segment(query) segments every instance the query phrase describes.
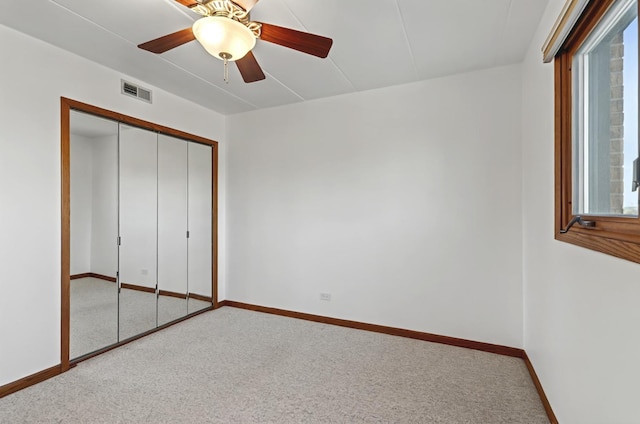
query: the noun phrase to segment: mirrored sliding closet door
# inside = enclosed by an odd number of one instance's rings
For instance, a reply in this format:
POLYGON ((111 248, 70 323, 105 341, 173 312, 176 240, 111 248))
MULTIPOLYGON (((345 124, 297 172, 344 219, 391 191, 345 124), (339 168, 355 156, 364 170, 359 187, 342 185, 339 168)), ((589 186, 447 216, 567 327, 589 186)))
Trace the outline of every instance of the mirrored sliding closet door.
POLYGON ((156 308, 157 264, 158 195, 157 156, 157 134, 147 130, 120 124, 119 141, 119 272, 119 340, 122 341, 155 328, 157 324, 156 308))
POLYGON ((79 112, 73 111, 70 115, 70 328, 70 357, 74 358, 118 342, 118 287, 116 283, 118 268, 117 230, 118 212, 118 122, 79 112))
POLYGON ((140 335, 199 311, 211 308, 213 303, 213 181, 215 157, 212 145, 195 142, 71 109, 69 126, 70 270, 69 293, 69 359, 78 359, 140 335))
POLYGON ((187 302, 188 288, 188 204, 188 176, 187 147, 188 143, 183 140, 160 134, 158 138, 158 290, 158 324, 162 325, 188 314, 187 302))
POLYGON ((194 143, 188 143, 188 168, 189 176, 188 209, 189 232, 188 247, 188 312, 192 313, 208 307, 212 298, 212 256, 205 253, 212 250, 212 150, 211 146, 194 143))

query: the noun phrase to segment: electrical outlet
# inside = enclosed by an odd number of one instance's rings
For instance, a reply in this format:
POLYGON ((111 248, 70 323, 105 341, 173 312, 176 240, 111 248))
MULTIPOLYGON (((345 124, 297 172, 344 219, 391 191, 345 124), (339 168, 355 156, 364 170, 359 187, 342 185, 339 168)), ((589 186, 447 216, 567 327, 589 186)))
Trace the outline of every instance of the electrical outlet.
POLYGON ((148 269, 141 269, 141 275, 148 275, 148 269))
POLYGON ((325 301, 331 301, 331 294, 329 293, 320 293, 320 300, 325 301))

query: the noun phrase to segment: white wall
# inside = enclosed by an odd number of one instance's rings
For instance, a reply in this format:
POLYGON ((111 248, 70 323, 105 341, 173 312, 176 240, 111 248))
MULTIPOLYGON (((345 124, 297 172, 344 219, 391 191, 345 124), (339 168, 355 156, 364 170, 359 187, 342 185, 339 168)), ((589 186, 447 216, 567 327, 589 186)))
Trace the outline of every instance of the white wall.
POLYGON ((70 213, 72 217, 70 227, 70 275, 91 272, 92 244, 92 212, 93 160, 91 140, 73 133, 70 138, 70 154, 71 158, 70 177, 70 213))
POLYGON ((521 94, 520 66, 511 66, 231 116, 227 123, 229 146, 229 264, 228 299, 238 301, 519 347, 522 343, 520 114, 521 94), (321 291, 333 294, 330 302, 320 301, 321 291))
MULTIPOLYGON (((154 105, 120 95, 120 78, 130 78, 0 25, 0 79, 3 83, 0 98, 0 232, 3 241, 0 245, 0 339, 0 386, 58 364, 60 359, 60 95, 222 142, 225 122, 221 115, 174 96, 154 87, 154 105)), ((225 198, 224 143, 221 143, 221 209, 224 213, 225 198)), ((224 255, 221 255, 221 289, 223 299, 225 284, 224 255)), ((220 231, 221 252, 225 250, 225 231, 220 231)), ((224 214, 220 214, 220 227, 225 229, 224 214)))
POLYGON ((118 141, 117 136, 94 137, 91 141, 93 161, 92 237, 91 260, 91 272, 115 278, 118 266, 117 261, 118 252, 116 242, 118 219, 118 175, 117 171, 118 163, 118 141))
POLYGON ((119 218, 119 233, 122 238, 119 254, 118 268, 121 282, 155 289, 157 278, 158 205, 157 200, 158 173, 157 134, 148 130, 122 125, 120 129, 119 162, 119 206, 121 212, 119 218))
POLYGON ((640 322, 640 265, 554 240, 554 199, 553 64, 543 64, 540 49, 565 0, 551 0, 523 66, 523 194, 524 266, 524 344, 559 421, 564 424, 637 423, 640 416, 638 399, 640 375, 640 340, 638 329, 640 322))
POLYGON ((71 134, 70 141, 71 168, 70 255, 70 275, 92 272, 116 278, 117 266, 117 249, 116 245, 117 221, 117 136, 87 138, 76 134, 71 134))

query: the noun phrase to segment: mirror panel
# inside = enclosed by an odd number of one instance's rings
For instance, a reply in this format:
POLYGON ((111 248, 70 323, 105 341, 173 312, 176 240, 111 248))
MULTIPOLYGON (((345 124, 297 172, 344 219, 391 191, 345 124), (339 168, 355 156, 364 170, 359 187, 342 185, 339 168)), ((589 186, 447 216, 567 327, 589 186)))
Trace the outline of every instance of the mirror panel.
POLYGON ((117 174, 117 148, 118 122, 71 110, 70 117, 70 263, 70 358, 77 358, 118 342, 118 300, 116 279, 117 271, 117 221, 118 217, 117 174))
POLYGON ((158 296, 158 325, 162 325, 187 315, 187 188, 188 184, 187 159, 187 141, 159 133, 158 138, 158 296))
POLYGON ((119 342, 155 328, 157 324, 157 210, 158 206, 157 185, 157 133, 120 123, 119 145, 120 207, 119 232, 120 236, 119 257, 119 342))
POLYGON ((189 291, 188 308, 189 314, 212 306, 212 301, 212 196, 212 146, 195 143, 188 143, 188 174, 189 178, 188 191, 188 219, 190 236, 188 240, 188 287, 189 291))

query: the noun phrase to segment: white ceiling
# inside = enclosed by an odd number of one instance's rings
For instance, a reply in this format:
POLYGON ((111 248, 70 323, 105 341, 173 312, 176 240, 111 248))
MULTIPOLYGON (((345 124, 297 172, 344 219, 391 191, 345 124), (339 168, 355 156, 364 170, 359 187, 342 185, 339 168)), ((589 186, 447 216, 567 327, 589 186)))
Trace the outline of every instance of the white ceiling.
POLYGON ((50 43, 224 114, 230 114, 324 97, 406 83, 451 74, 521 62, 548 0, 261 0, 251 12, 251 21, 265 22, 330 37, 335 41, 327 59, 322 59, 259 40, 253 51, 266 76, 265 80, 245 85, 235 65, 230 67, 230 83, 224 84, 222 62, 206 53, 196 40, 160 55, 137 49, 138 44, 189 27, 199 16, 172 0, 3 0, 0 4, 0 23, 50 43))

